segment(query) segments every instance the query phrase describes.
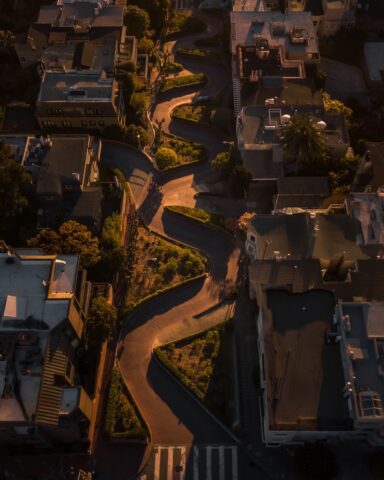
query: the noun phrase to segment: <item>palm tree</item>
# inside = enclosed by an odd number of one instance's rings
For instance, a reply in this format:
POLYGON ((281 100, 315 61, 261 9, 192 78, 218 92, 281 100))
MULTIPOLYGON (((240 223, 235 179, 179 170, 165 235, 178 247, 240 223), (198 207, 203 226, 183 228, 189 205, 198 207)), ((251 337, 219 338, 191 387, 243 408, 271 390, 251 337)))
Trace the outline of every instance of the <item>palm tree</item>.
POLYGON ((303 115, 295 115, 289 122, 280 129, 279 133, 280 143, 284 151, 295 159, 297 172, 298 172, 300 165, 308 166, 317 164, 324 159, 327 151, 325 136, 322 127, 314 117, 303 115))

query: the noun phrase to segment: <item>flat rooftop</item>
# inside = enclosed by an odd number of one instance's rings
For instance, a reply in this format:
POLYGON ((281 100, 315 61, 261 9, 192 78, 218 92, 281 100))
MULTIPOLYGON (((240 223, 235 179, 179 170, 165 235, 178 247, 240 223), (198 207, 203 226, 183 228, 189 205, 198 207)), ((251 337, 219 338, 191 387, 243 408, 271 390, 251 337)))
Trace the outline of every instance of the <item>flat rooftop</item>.
POLYGON ((327 145, 332 146, 345 145, 349 143, 349 138, 345 122, 344 116, 340 114, 327 114, 322 107, 314 105, 273 105, 269 106, 265 105, 250 105, 244 107, 238 119, 237 130, 237 134, 239 146, 243 148, 257 144, 279 144, 279 129, 290 122, 295 115, 302 115, 311 117, 317 122, 325 122, 325 127, 321 127, 324 133, 327 145))
POLYGON ((63 101, 72 103, 81 102, 100 102, 111 101, 114 95, 114 79, 106 77, 104 73, 89 71, 83 71, 79 72, 70 72, 66 73, 58 72, 46 72, 43 78, 38 99, 39 102, 57 101, 58 102, 63 101))
POLYGON ((39 15, 36 23, 41 24, 49 24, 55 27, 68 28, 73 28, 79 30, 88 30, 95 27, 120 27, 123 25, 124 5, 104 5, 95 7, 94 3, 86 1, 78 1, 71 3, 66 3, 63 5, 45 5, 40 8, 39 15))
POLYGON ((283 47, 287 59, 291 53, 295 59, 299 55, 305 53, 319 55, 317 37, 310 12, 287 12, 285 15, 278 11, 268 12, 240 11, 232 11, 230 15, 231 21, 231 39, 232 53, 236 55, 236 49, 237 45, 253 45, 258 37, 266 39, 271 47, 283 47))
POLYGON ((381 417, 384 421, 384 412, 383 408, 384 394, 384 306, 383 303, 363 304, 342 304, 342 311, 343 315, 348 315, 349 321, 349 327, 346 332, 346 345, 347 353, 353 360, 351 363, 354 375, 353 382, 356 411, 357 416, 362 417, 381 417), (374 395, 377 401, 375 410, 367 408, 367 403, 374 395))
POLYGON ((349 427, 348 416, 343 394, 344 378, 339 344, 327 343, 327 335, 332 329, 332 321, 334 310, 334 295, 328 291, 314 290, 300 294, 291 294, 282 290, 271 290, 266 292, 267 302, 263 325, 265 356, 264 360, 268 402, 270 428, 278 430, 343 430, 349 427))
POLYGON ((78 257, 73 255, 61 255, 56 258, 43 255, 40 249, 19 249, 14 255, 6 252, 0 254, 0 310, 1 314, 0 327, 0 421, 30 421, 36 413, 43 370, 44 361, 49 335, 68 315, 69 303, 74 294, 78 267, 78 257), (18 384, 18 395, 15 394, 15 384, 18 384))

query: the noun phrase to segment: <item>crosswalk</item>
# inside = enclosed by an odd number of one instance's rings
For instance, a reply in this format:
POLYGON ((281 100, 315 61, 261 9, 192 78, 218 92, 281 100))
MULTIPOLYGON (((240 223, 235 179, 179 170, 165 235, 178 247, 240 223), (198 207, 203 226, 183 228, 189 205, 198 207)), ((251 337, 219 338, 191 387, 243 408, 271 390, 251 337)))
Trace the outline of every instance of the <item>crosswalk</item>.
POLYGON ((193 6, 193 0, 174 0, 174 7, 176 10, 191 9, 193 6))
POLYGON ((175 446, 163 445, 156 445, 153 449, 152 456, 139 480, 238 480, 238 455, 237 446, 233 445, 179 445, 175 446))

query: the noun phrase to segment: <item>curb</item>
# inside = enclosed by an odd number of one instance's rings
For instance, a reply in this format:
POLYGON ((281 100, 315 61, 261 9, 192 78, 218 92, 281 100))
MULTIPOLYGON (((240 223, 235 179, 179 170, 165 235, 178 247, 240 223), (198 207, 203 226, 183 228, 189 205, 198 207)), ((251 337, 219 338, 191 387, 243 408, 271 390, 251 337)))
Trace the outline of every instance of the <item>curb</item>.
POLYGON ((235 435, 229 428, 225 425, 195 396, 168 368, 159 360, 152 349, 151 358, 155 360, 158 365, 177 383, 181 386, 184 391, 210 416, 237 444, 241 445, 241 440, 237 437, 235 435))
MULTIPOLYGON (((169 94, 171 92, 175 91, 177 92, 182 89, 185 88, 185 89, 193 87, 201 86, 206 84, 208 80, 207 78, 204 79, 200 81, 181 85, 176 85, 170 88, 165 90, 165 91, 161 89, 158 93, 160 96, 165 94, 169 94)), ((180 76, 181 79, 183 77, 181 76, 180 76)), ((180 77, 175 77, 175 78, 179 78, 180 77)))

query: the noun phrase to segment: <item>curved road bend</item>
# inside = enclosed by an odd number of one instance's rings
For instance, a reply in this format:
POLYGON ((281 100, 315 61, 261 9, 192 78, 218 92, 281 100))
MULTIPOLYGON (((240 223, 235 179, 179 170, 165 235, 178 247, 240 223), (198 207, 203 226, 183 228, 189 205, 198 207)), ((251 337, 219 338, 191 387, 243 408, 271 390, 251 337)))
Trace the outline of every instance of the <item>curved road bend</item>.
MULTIPOLYGON (((143 414, 151 429, 153 444, 233 444, 235 440, 197 404, 153 358, 152 353, 153 348, 158 345, 158 338, 161 332, 213 306, 223 298, 226 283, 237 279, 239 250, 227 237, 215 231, 209 231, 203 226, 165 212, 164 207, 176 196, 183 199, 182 204, 195 205, 193 196, 196 191, 196 179, 203 181, 209 171, 206 165, 201 165, 192 169, 191 173, 165 183, 161 192, 154 198, 149 197, 142 207, 142 213, 149 227, 153 230, 202 250, 210 259, 210 275, 205 279, 187 286, 175 292, 170 292, 144 305, 134 313, 124 331, 118 349, 118 359, 123 378, 143 414)), ((222 140, 215 130, 186 125, 184 131, 177 134, 191 140, 200 141, 209 149, 211 158, 223 149, 222 140)), ((164 125, 174 134, 170 113, 181 98, 176 98, 159 103, 156 108, 154 114, 166 119, 164 125)), ((251 467, 244 453, 240 451, 239 458, 242 474, 241 479, 254 479, 257 470, 257 479, 266 477, 259 469, 251 467)), ((206 34, 194 35, 179 41, 172 42, 172 51, 181 44, 188 45, 191 38, 207 35, 206 34)), ((192 99, 195 94, 182 96, 183 103, 192 99)), ((216 76, 223 78, 222 69, 218 64, 216 76)), ((216 21, 208 30, 212 32, 218 26, 216 21)), ((205 93, 202 87, 201 94, 205 93)))

